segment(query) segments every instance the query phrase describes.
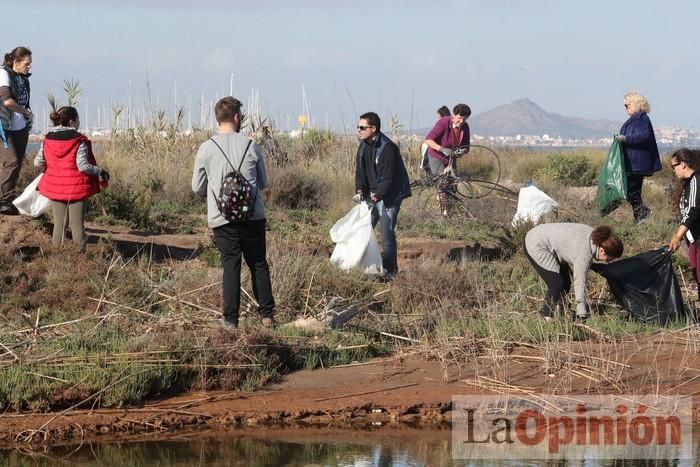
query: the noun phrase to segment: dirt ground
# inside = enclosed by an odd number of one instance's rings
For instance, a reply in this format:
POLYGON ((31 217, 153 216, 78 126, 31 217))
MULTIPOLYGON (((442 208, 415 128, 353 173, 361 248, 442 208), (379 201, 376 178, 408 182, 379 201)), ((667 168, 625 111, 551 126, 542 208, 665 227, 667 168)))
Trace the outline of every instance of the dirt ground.
MULTIPOLYGON (((697 336, 681 331, 615 343, 589 341, 546 349, 530 346, 508 345, 500 356, 483 355, 445 368, 437 361, 426 358, 418 352, 363 363, 331 368, 296 372, 286 376, 282 382, 253 393, 239 392, 199 392, 124 409, 73 410, 56 413, 5 413, 0 416, 0 448, 31 444, 62 444, 90 440, 108 440, 150 438, 183 430, 207 428, 245 430, 256 429, 320 427, 327 428, 357 428, 370 426, 439 428, 451 422, 453 396, 471 394, 582 394, 586 393, 700 395, 700 359, 697 336), (573 365, 567 369, 552 367, 554 361, 566 361, 573 365), (596 370, 585 369, 596 361, 603 363, 596 370)), ((696 412, 694 418, 696 424, 700 418, 696 412)))
MULTIPOLYGON (((438 428, 448 426, 452 415, 452 396, 469 394, 582 394, 586 393, 700 395, 700 340, 696 329, 671 332, 665 331, 643 338, 637 336, 621 342, 608 342, 589 328, 591 340, 543 347, 513 343, 489 346, 492 350, 480 355, 454 359, 446 366, 419 349, 397 356, 368 362, 289 374, 279 383, 255 392, 199 392, 152 402, 139 407, 92 410, 88 407, 52 413, 3 413, 0 417, 0 447, 75 443, 86 440, 113 440, 163 436, 184 430, 205 428, 247 430, 316 427, 331 429, 369 426, 438 428)), ((141 249, 166 257, 187 258, 194 254, 204 234, 145 236, 122 227, 106 227, 88 224, 89 234, 111 238, 124 253, 141 249)), ((0 246, 24 255, 32 245, 47 243, 27 236, 43 235, 41 231, 21 228, 26 219, 5 217, 0 222, 0 246)), ((452 249, 465 247, 460 242, 435 240, 403 239, 400 247, 405 259, 421 261, 426 250, 435 258, 444 258, 452 249)))

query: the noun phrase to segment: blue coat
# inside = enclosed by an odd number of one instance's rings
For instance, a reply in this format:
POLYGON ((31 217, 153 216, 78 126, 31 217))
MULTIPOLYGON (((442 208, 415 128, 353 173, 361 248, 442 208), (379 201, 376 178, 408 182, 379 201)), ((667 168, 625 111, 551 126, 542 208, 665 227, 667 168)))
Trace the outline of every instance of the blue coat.
POLYGON ((625 136, 625 140, 622 145, 625 161, 626 169, 628 173, 650 175, 655 172, 660 171, 662 167, 652 124, 646 112, 639 112, 633 113, 620 129, 620 134, 625 136))

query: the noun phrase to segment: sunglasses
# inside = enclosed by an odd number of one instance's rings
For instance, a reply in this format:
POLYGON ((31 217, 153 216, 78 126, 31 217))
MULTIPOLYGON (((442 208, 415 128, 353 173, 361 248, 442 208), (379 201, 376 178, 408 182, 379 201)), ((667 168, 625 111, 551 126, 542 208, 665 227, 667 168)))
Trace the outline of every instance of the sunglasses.
POLYGON ((624 106, 627 110, 629 108, 629 104, 624 104, 624 106))
POLYGON ((371 128, 374 128, 374 126, 366 126, 358 125, 357 128, 360 131, 364 131, 371 128))
POLYGON ((678 163, 673 163, 671 164, 671 168, 674 169, 678 166, 681 165, 682 162, 676 162, 678 163))

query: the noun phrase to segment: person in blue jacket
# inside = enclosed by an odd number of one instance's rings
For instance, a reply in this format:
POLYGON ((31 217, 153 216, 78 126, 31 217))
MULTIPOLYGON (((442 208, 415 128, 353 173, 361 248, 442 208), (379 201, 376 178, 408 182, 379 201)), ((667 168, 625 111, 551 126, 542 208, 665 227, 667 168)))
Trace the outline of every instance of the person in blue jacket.
POLYGON ((644 178, 652 175, 662 168, 658 149, 652 124, 648 114, 650 110, 650 106, 646 98, 637 92, 629 92, 624 97, 624 106, 629 117, 622 126, 616 139, 621 142, 623 151, 627 175, 628 194, 627 199, 632 206, 635 222, 639 223, 646 219, 651 213, 651 209, 644 205, 642 198, 642 188, 644 178))

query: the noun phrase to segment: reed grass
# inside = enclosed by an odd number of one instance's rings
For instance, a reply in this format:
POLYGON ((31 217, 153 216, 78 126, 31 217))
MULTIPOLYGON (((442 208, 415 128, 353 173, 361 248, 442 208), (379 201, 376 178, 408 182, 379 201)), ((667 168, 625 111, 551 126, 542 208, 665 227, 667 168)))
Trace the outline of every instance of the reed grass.
MULTIPOLYGON (((330 299, 337 296, 358 303, 363 311, 346 330, 326 332, 317 337, 283 327, 271 332, 258 329, 252 304, 244 302, 242 312, 250 330, 234 337, 211 326, 220 315, 220 271, 218 255, 205 234, 204 202, 191 195, 190 182, 196 147, 209 136, 205 132, 181 133, 179 121, 153 129, 141 128, 113 136, 100 149, 97 160, 112 173, 112 187, 95 198, 90 216, 101 222, 121 222, 148 232, 199 232, 202 246, 196 259, 156 261, 149 257, 121 258, 107 240, 86 254, 53 250, 46 241, 38 246, 46 253, 26 262, 11 251, 0 251, 0 397, 0 408, 47 410, 85 403, 107 406, 133 405, 153 397, 211 388, 254 390, 297 368, 315 368, 350 363, 411 348, 437 358, 445 367, 477 361, 480 374, 495 388, 510 381, 507 347, 513 343, 540 348, 543 368, 566 375, 560 382, 564 388, 580 373, 621 384, 614 360, 616 347, 592 349, 588 357, 571 357, 580 344, 602 337, 613 343, 655 333, 659 329, 622 318, 608 295, 603 280, 591 273, 591 286, 597 304, 587 329, 573 325, 567 316, 546 324, 536 318, 544 287, 520 251, 525 230, 509 226, 516 206, 510 201, 488 199, 470 204, 475 220, 435 221, 419 210, 416 196, 403 203, 398 229, 399 240, 442 238, 499 245, 509 257, 491 262, 446 263, 437 258, 414 261, 389 288, 356 272, 344 273, 328 262, 332 247, 327 230, 351 207, 356 140, 323 131, 308 132, 303 140, 277 135, 277 147, 287 155, 269 162, 270 187, 267 193, 268 251, 279 321, 320 314, 330 299)), ((595 188, 570 189, 554 178, 537 179, 557 156, 509 148, 494 148, 501 156, 502 180, 514 187, 534 179, 562 204, 559 220, 610 224, 623 239, 629 255, 659 246, 669 238, 673 219, 665 192, 654 184, 645 185, 645 197, 655 212, 649 222, 635 227, 624 210, 604 220, 597 217, 592 203, 584 200, 595 188)), ((420 157, 417 141, 398 135, 411 177, 417 176, 420 157)), ((584 150, 566 156, 582 158, 594 171, 602 165, 604 150, 584 150)), ((675 266, 689 277, 687 261, 677 254, 675 266)), ((243 287, 250 291, 248 272, 243 268, 243 287)), ((39 222, 27 228, 41 230, 39 222)))

